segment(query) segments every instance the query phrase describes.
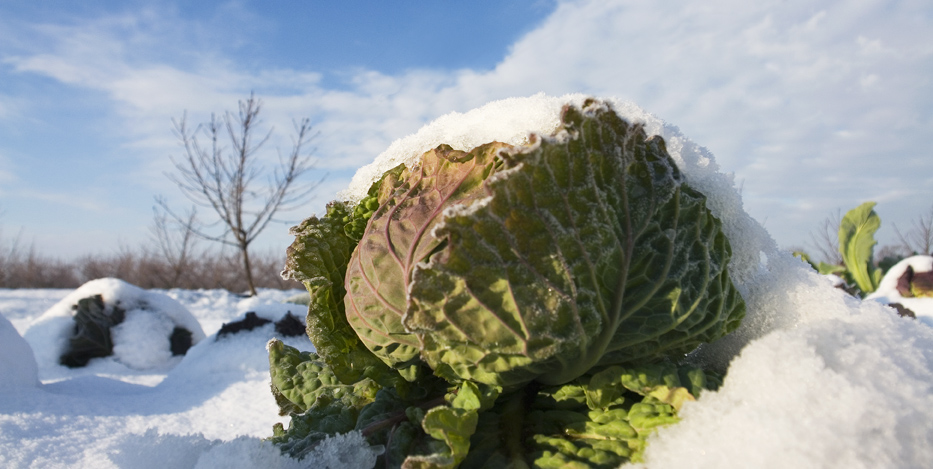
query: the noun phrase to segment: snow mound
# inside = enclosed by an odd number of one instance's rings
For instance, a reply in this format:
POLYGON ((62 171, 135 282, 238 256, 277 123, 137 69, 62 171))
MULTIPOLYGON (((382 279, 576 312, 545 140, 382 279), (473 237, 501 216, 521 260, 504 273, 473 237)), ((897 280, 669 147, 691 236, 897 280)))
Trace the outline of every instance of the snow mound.
POLYGON ((113 355, 104 359, 134 370, 160 369, 170 368, 179 362, 181 357, 173 356, 169 339, 177 326, 190 332, 192 345, 204 339, 205 335, 197 319, 183 306, 175 300, 159 292, 144 290, 118 279, 105 278, 88 282, 68 295, 31 323, 24 336, 36 355, 41 379, 52 379, 62 376, 60 357, 67 351, 70 337, 75 333, 74 306, 82 299, 98 295, 109 308, 116 304, 125 311, 125 318, 110 330, 113 344, 113 355))
POLYGON ((770 259, 767 272, 753 284, 747 284, 750 319, 743 327, 747 335, 756 335, 730 364, 724 385, 716 392, 705 393, 694 403, 688 403, 681 411, 682 422, 662 429, 649 440, 644 467, 755 468, 809 467, 832 468, 925 467, 933 458, 933 329, 911 319, 899 317, 896 312, 874 301, 861 301, 832 286, 832 282, 788 255, 778 260, 770 259))
POLYGON ((0 313, 0 389, 6 389, 16 387, 34 387, 39 385, 37 364, 32 350, 28 344, 14 327, 10 321, 0 313))
POLYGON ((915 314, 917 320, 933 327, 933 297, 914 297, 902 295, 898 288, 899 282, 910 270, 910 276, 933 272, 933 256, 919 255, 905 258, 890 268, 885 274, 876 291, 866 297, 866 299, 873 300, 886 305, 896 303, 902 305, 915 314))
MULTIPOLYGON (((190 349, 183 360, 172 370, 160 386, 169 387, 186 383, 199 383, 202 376, 215 376, 214 381, 232 384, 239 380, 251 377, 254 370, 261 370, 261 379, 268 381, 269 358, 266 352, 266 345, 272 338, 276 338, 291 346, 303 351, 314 351, 313 345, 306 334, 285 336, 276 327, 288 316, 298 314, 302 329, 304 325, 304 308, 300 305, 283 303, 273 304, 259 304, 252 298, 242 302, 254 305, 250 310, 227 321, 224 325, 239 324, 251 316, 267 322, 253 327, 245 328, 230 333, 224 332, 224 327, 190 349)), ((203 387, 214 387, 214 384, 206 386, 202 383, 203 387)), ((220 418, 228 418, 231 416, 216 416, 220 418)))

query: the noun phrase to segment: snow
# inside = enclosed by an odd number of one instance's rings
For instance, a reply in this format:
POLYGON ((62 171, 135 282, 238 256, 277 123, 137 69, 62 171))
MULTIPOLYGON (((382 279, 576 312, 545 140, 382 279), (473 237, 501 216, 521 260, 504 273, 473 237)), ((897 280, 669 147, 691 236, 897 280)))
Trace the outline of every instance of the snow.
MULTIPOLYGON (((650 440, 644 463, 630 466, 652 468, 816 468, 928 467, 933 458, 933 329, 926 321, 900 317, 883 303, 891 301, 889 284, 883 282, 877 298, 861 301, 845 293, 790 254, 779 250, 767 231, 744 211, 740 194, 731 175, 721 173, 711 153, 683 136, 677 129, 628 102, 608 100, 622 116, 643 123, 649 135, 660 134, 691 185, 707 195, 710 209, 720 218, 734 250, 729 272, 747 303, 747 317, 737 332, 698 351, 692 359, 729 371, 721 388, 683 406, 680 423, 659 430, 650 440)), ((276 334, 271 324, 244 333, 216 338, 220 326, 251 311, 271 320, 305 308, 280 302, 298 292, 262 291, 258 297, 246 299, 218 290, 158 292, 180 303, 209 335, 175 363, 162 360, 157 368, 137 369, 128 350, 120 358, 95 359, 85 370, 60 367, 47 346, 61 342, 59 321, 71 320, 54 302, 81 296, 67 291, 0 291, 0 310, 10 321, 0 321, 0 353, 17 359, 0 362, 0 395, 0 467, 297 467, 262 440, 281 419, 269 390, 265 344, 276 334), (23 333, 36 354, 33 362, 17 332, 23 333)), ((561 104, 585 100, 581 94, 561 97, 536 96, 496 102, 470 112, 445 116, 413 135, 396 141, 369 166, 361 169, 342 198, 357 200, 383 172, 443 142, 463 151, 492 140, 514 143, 526 142, 529 130, 548 135, 556 126, 561 104)), ((378 449, 368 448, 357 433, 329 439, 302 467, 369 467, 378 449)), ((311 350, 307 337, 284 338, 289 345, 311 350)), ((124 332, 138 338, 149 326, 139 322, 139 329, 124 332)), ((919 259, 912 267, 922 272, 919 259)))
MULTIPOLYGON (((181 291, 144 291, 109 278, 75 290, 0 290, 0 468, 222 468, 361 467, 373 464, 377 455, 354 434, 342 436, 298 464, 262 439, 271 436, 273 424, 288 420, 277 415, 278 409, 270 392, 266 343, 277 335, 273 323, 248 331, 215 337, 222 324, 242 319, 248 311, 276 322, 289 312, 302 319, 307 307, 282 302, 299 291, 261 290, 257 297, 245 298, 220 290, 181 291), (172 317, 184 318, 187 313, 210 333, 191 348, 183 358, 155 369, 137 370, 112 357, 92 359, 87 367, 71 369, 59 365, 55 354, 37 354, 38 363, 22 334, 32 338, 34 347, 55 344, 60 340, 58 329, 49 325, 70 314, 70 303, 90 292, 121 296, 127 306, 133 298, 147 300, 152 310, 172 308, 172 317), (6 317, 17 318, 16 329, 6 317)), ((314 350, 306 336, 277 338, 300 350, 314 350)), ((142 331, 125 331, 137 337, 142 331)))
POLYGON ((661 430, 649 441, 645 467, 757 468, 810 467, 829 468, 926 467, 933 458, 933 329, 915 320, 898 317, 894 311, 874 301, 860 301, 833 287, 831 280, 812 272, 788 255, 777 262, 769 260, 769 272, 757 281, 748 297, 751 317, 744 333, 753 337, 730 364, 723 387, 683 406, 681 423, 661 430))
POLYGON ((465 113, 454 112, 443 116, 428 124, 412 135, 396 140, 370 164, 359 169, 352 179, 347 189, 336 196, 341 199, 356 202, 365 197, 372 183, 379 179, 386 171, 403 163, 409 167, 425 152, 441 144, 447 144, 456 150, 467 151, 482 144, 495 141, 516 145, 528 142, 529 131, 550 134, 559 125, 561 106, 569 101, 580 105, 587 96, 581 94, 569 95, 559 98, 539 94, 529 98, 511 98, 495 101, 465 113))
POLYGON ((39 385, 37 364, 32 350, 27 342, 23 339, 10 321, 0 314, 0 378, 0 389, 20 387, 35 387, 39 385))

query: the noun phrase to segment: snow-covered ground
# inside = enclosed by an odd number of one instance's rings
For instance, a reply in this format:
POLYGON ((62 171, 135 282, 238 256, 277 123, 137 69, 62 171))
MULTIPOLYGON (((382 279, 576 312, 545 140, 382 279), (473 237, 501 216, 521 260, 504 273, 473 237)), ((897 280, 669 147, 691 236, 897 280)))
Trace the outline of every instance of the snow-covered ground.
MULTIPOLYGON (((87 367, 71 369, 57 364, 54 353, 47 352, 56 345, 55 328, 49 326, 47 311, 54 312, 59 301, 72 294, 73 290, 0 290, 0 468, 118 468, 308 467, 280 457, 277 449, 261 440, 271 435, 273 424, 287 419, 277 416, 277 407, 270 391, 266 342, 276 336, 300 350, 314 349, 306 336, 282 337, 271 324, 218 338, 216 334, 223 324, 242 319, 248 311, 275 321, 290 312, 303 320, 305 306, 282 302, 299 291, 262 290, 256 298, 244 298, 219 290, 153 292, 155 296, 179 302, 197 321, 208 336, 193 346, 186 355, 145 369, 131 368, 114 357, 92 359, 87 367)), ((104 290, 115 288, 116 282, 104 284, 104 290)))

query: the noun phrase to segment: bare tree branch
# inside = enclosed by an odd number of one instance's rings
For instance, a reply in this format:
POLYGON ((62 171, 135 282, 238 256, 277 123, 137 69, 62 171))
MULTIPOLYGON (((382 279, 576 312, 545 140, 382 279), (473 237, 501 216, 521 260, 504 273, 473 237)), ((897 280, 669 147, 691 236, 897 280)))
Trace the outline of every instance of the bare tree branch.
POLYGON ((899 230, 896 225, 893 225, 901 247, 906 255, 916 255, 914 254, 927 255, 933 253, 933 206, 927 213, 912 221, 912 227, 904 233, 899 230))
POLYGON ((826 217, 821 223, 817 232, 810 231, 810 236, 812 245, 822 260, 828 264, 837 265, 843 265, 844 261, 839 250, 838 232, 841 221, 841 213, 838 209, 836 213, 826 217))
POLYGON ((249 246, 265 229, 279 212, 293 209, 306 200, 319 183, 300 184, 298 180, 314 166, 306 148, 312 137, 310 120, 306 118, 294 123, 296 135, 292 138, 292 148, 287 157, 279 156, 279 161, 264 185, 260 185, 266 170, 257 161, 257 154, 272 137, 273 129, 260 133, 262 102, 251 93, 249 99, 239 102, 237 114, 224 113, 222 120, 212 115, 210 122, 190 128, 185 114, 180 120, 173 120, 174 132, 184 146, 185 154, 181 160, 171 159, 177 172, 167 175, 194 204, 211 209, 217 216, 223 228, 220 234, 211 233, 199 226, 194 226, 193 217, 180 217, 161 202, 164 211, 189 232, 199 237, 233 246, 239 250, 251 295, 256 293, 250 263, 249 246), (210 140, 210 149, 204 148, 199 140, 200 135, 210 140), (229 150, 220 143, 223 138, 229 139, 229 150))
POLYGON ((163 198, 156 198, 157 206, 153 207, 154 215, 154 223, 151 229, 154 238, 158 247, 158 253, 168 267, 167 278, 161 279, 168 288, 175 288, 180 286, 185 275, 189 272, 197 238, 198 223, 197 218, 197 212, 195 208, 187 211, 184 217, 178 217, 168 208, 167 204, 163 198), (171 225, 175 225, 173 230, 171 225))

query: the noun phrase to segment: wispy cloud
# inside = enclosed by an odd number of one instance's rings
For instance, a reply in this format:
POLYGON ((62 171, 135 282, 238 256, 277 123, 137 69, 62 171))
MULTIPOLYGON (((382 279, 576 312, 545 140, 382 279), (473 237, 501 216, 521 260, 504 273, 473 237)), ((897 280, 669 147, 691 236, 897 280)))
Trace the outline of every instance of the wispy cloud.
POLYGON ((21 200, 28 200, 30 199, 58 205, 74 209, 85 211, 102 213, 112 209, 111 203, 102 201, 97 197, 87 194, 79 195, 72 193, 59 193, 43 191, 29 190, 22 190, 9 194, 4 194, 8 197, 14 197, 21 200))

